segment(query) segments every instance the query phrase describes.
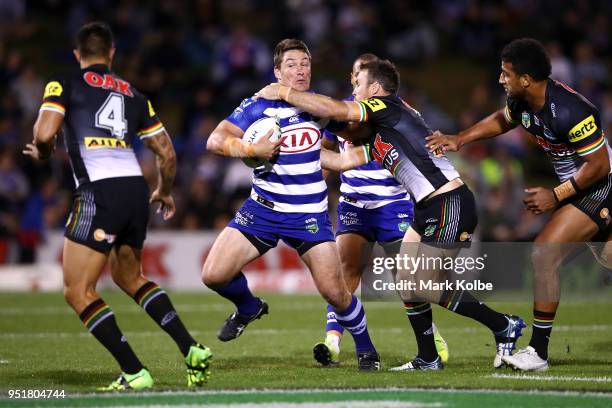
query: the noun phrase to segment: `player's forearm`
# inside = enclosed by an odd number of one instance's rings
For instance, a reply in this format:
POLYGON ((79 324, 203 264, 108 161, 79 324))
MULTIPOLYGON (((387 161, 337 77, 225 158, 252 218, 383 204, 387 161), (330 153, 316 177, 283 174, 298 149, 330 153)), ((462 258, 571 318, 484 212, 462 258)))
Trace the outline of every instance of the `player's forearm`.
POLYGON ((608 175, 610 171, 610 167, 608 162, 600 162, 585 162, 573 176, 553 189, 553 193, 557 201, 560 202, 569 198, 591 187, 596 183, 608 175))
POLYGON ((39 118, 35 123, 33 129, 33 142, 38 150, 40 160, 45 160, 49 158, 54 149, 55 139, 58 129, 56 126, 48 121, 44 121, 39 118))
POLYGON ((458 148, 460 148, 464 145, 479 140, 495 137, 506 132, 513 127, 506 120, 503 111, 501 110, 495 112, 469 128, 459 133, 457 138, 458 148))
POLYGON ((55 121, 48 120, 44 120, 39 116, 34 125, 33 129, 33 133, 34 141, 37 146, 41 146, 45 144, 52 144, 55 136, 59 130, 59 127, 55 121))
POLYGON ((343 153, 338 153, 324 149, 321 152, 321 166, 326 169, 338 172, 343 172, 360 166, 367 163, 369 160, 369 156, 366 146, 361 146, 357 147, 353 147, 342 152, 343 153))
MULTIPOLYGON (((602 154, 602 159, 594 161, 587 161, 583 163, 574 176, 575 182, 579 190, 584 190, 589 188, 599 181, 605 178, 610 172, 610 166, 608 156, 602 154)), ((606 148, 601 148, 603 154, 605 149, 606 148)), ((598 154, 599 152, 593 153, 598 154)))
POLYGON ((245 142, 238 138, 231 135, 226 135, 219 132, 213 132, 207 141, 207 150, 223 156, 240 158, 249 157, 254 157, 255 153, 255 149, 254 145, 245 142))
POLYGON ((289 87, 281 86, 279 92, 280 98, 293 105, 315 116, 323 118, 330 118, 340 120, 349 120, 349 109, 345 102, 332 99, 328 96, 305 92, 297 91, 289 87))
POLYGON ((331 150, 325 149, 321 149, 321 167, 325 170, 329 170, 337 172, 341 172, 342 170, 340 153, 331 150))
POLYGON ((170 156, 157 156, 156 160, 158 169, 158 187, 162 195, 170 195, 172 190, 173 185, 176 174, 176 164, 177 162, 176 157, 174 154, 170 156))
POLYGON ((34 135, 34 139, 33 143, 38 150, 38 160, 45 160, 49 159, 54 150, 55 144, 55 138, 51 137, 52 138, 40 137, 35 131, 34 135))
POLYGON ((363 145, 349 148, 340 154, 341 158, 341 163, 342 171, 346 171, 358 167, 367 163, 370 161, 370 154, 368 145, 363 145))

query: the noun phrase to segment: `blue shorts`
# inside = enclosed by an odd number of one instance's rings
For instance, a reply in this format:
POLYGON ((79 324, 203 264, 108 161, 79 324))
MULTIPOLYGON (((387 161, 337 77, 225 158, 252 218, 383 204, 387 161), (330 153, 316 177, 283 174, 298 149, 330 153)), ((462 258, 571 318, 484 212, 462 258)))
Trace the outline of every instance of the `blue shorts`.
POLYGON ((382 243, 398 241, 402 239, 409 226, 413 223, 414 206, 412 201, 405 200, 401 200, 376 208, 370 209, 366 209, 352 205, 344 201, 339 203, 338 210, 338 218, 336 236, 348 233, 355 233, 361 235, 370 242, 377 242, 382 243))
POLYGON ((272 210, 248 197, 228 226, 239 230, 254 244, 261 254, 265 253, 268 249, 275 247, 280 239, 298 251, 301 256, 309 249, 322 242, 334 241, 334 236, 327 212, 319 213, 284 213, 272 210))

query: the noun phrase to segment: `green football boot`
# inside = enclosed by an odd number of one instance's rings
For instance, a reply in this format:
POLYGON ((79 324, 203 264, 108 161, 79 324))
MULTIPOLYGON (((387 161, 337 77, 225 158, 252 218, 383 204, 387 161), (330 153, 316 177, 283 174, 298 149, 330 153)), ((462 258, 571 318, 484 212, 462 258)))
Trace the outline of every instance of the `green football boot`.
POLYGON ((213 355, 211 351, 208 347, 197 344, 190 347, 188 354, 185 358, 185 360, 187 367, 187 383, 188 387, 202 386, 210 377, 210 366, 213 355))
POLYGON ((133 374, 121 373, 117 380, 113 381, 109 386, 97 388, 100 391, 114 391, 137 390, 143 390, 152 388, 154 384, 153 378, 147 369, 143 368, 137 373, 133 374))
POLYGON ((433 328, 434 339, 436 350, 441 359, 442 363, 445 364, 448 362, 449 356, 449 350, 448 345, 444 338, 442 337, 435 324, 432 324, 433 328))
POLYGON ((313 355, 316 361, 325 366, 333 366, 338 365, 340 361, 339 358, 340 350, 339 346, 339 342, 336 336, 332 334, 328 334, 324 342, 320 342, 316 344, 313 349, 313 355))

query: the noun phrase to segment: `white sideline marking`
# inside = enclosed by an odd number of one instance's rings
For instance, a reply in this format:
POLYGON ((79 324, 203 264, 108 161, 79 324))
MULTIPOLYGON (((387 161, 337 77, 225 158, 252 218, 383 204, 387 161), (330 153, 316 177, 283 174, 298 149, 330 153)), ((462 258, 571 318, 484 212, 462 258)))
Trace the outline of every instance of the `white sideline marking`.
POLYGON ((493 378, 512 379, 526 380, 543 381, 566 381, 599 382, 608 383, 612 382, 612 378, 608 377, 586 377, 564 376, 540 376, 536 375, 516 374, 491 374, 483 377, 493 378))
POLYGON ((8 364, 9 362, 9 360, 7 360, 1 359, 0 362, 0 364, 8 364))
MULTIPOLYGON (((311 388, 289 389, 262 388, 258 389, 224 390, 168 391, 151 392, 145 391, 138 392, 134 397, 147 396, 170 396, 217 395, 237 395, 260 394, 314 394, 329 393, 348 394, 373 392, 380 393, 390 393, 394 392, 411 393, 478 394, 478 393, 489 394, 527 395, 576 396, 586 396, 612 399, 612 393, 598 392, 565 391, 545 390, 505 390, 489 388, 467 389, 445 388, 411 388, 390 387, 386 388, 360 388, 338 389, 311 388)), ((84 397, 109 398, 116 397, 116 394, 84 393, 76 393, 69 396, 72 397, 84 397)))
MULTIPOLYGON (((446 404, 438 403, 431 403, 408 401, 363 400, 357 401, 344 401, 322 402, 301 402, 297 403, 285 402, 240 403, 212 404, 205 404, 206 408, 271 408, 282 408, 286 407, 291 408, 367 408, 375 407, 380 408, 433 408, 446 407, 446 404)), ((142 405, 148 407, 166 407, 167 405, 160 406, 142 405)))

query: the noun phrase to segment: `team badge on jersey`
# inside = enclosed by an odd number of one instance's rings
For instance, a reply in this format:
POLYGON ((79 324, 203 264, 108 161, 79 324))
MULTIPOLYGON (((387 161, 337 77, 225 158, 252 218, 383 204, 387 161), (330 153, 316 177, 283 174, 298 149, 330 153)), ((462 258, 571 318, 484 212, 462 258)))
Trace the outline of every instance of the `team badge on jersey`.
POLYGON ((408 222, 404 221, 398 224, 398 230, 405 233, 407 231, 410 224, 408 222))
POLYGON ((436 229, 436 225, 428 225, 425 229, 423 235, 427 237, 432 236, 436 229))
POLYGON ((521 120, 522 124, 525 128, 529 128, 531 124, 530 116, 529 113, 525 112, 523 112, 521 116, 521 120))
POLYGON ((307 231, 313 234, 316 234, 319 230, 319 228, 318 223, 316 218, 310 218, 305 221, 307 231))
POLYGON ((62 85, 58 82, 57 81, 54 81, 50 82, 46 85, 43 98, 45 99, 52 96, 59 96, 63 93, 63 89, 62 85))
POLYGON ((386 104, 381 100, 377 98, 372 98, 362 101, 362 102, 367 105, 371 108, 372 112, 376 112, 378 111, 386 108, 386 104))

